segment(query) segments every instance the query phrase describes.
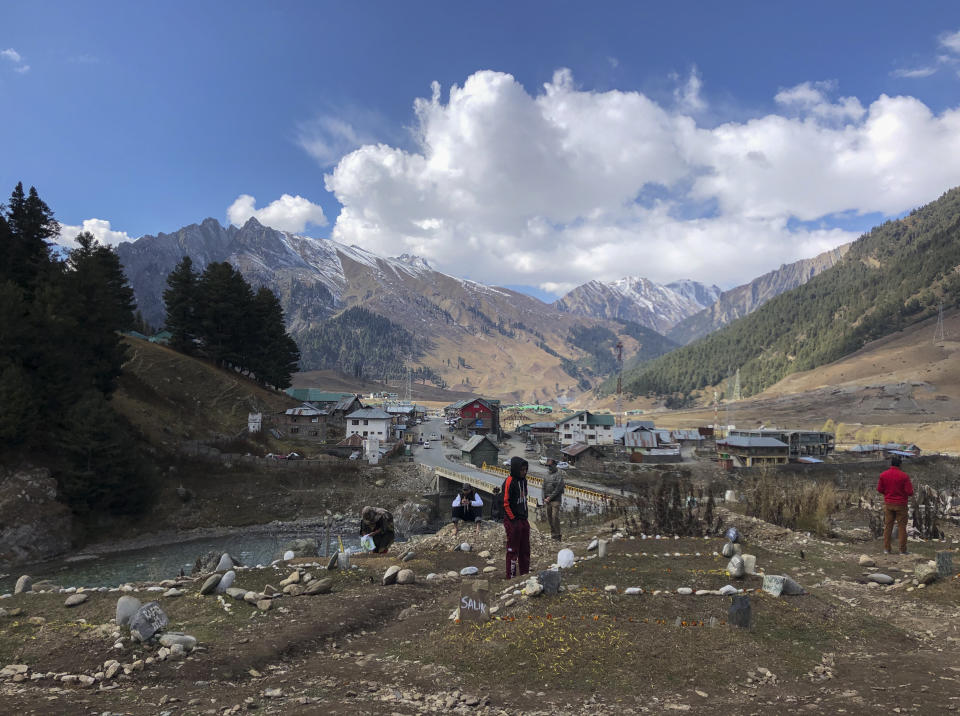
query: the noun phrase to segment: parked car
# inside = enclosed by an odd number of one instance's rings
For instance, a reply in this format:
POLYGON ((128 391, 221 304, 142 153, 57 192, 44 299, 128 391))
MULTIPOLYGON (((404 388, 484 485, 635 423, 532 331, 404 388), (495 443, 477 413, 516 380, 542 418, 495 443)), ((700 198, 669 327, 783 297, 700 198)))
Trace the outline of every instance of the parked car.
POLYGON ((557 469, 566 469, 571 467, 569 463, 565 461, 561 461, 556 464, 557 469))
POLYGON ((429 439, 431 440, 438 441, 441 439, 439 433, 434 432, 429 435, 429 439))
POLYGON ((429 449, 430 447, 430 443, 429 441, 425 441, 423 444, 423 448, 425 449, 429 449))
POLYGON ((534 452, 536 449, 535 445, 531 444, 527 444, 524 448, 526 452, 534 452))
POLYGON ((542 465, 546 466, 550 464, 550 460, 549 458, 545 456, 541 456, 539 459, 539 464, 542 465))
POLYGON ((361 454, 360 451, 355 451, 350 454, 349 459, 351 460, 355 460, 359 459, 361 454))

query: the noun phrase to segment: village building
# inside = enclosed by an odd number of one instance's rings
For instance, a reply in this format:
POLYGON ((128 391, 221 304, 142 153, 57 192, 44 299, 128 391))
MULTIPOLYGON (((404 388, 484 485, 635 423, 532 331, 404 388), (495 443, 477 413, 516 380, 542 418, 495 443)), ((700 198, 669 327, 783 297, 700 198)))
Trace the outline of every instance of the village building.
POLYGON ((755 436, 731 435, 725 438, 717 440, 717 449, 721 463, 735 467, 752 467, 766 465, 786 464, 789 460, 789 448, 788 444, 776 438, 765 436, 761 437, 755 436))
POLYGON ((326 391, 314 388, 291 388, 286 388, 285 392, 296 400, 313 405, 313 406, 323 410, 332 410, 342 398, 358 398, 353 393, 345 392, 334 392, 326 391))
POLYGON ((682 456, 679 444, 672 441, 669 431, 663 430, 649 429, 645 427, 640 427, 636 429, 625 433, 623 437, 625 449, 629 456, 631 462, 656 463, 673 463, 682 461, 682 456))
POLYGON ((477 467, 480 467, 485 464, 494 466, 498 465, 499 453, 499 447, 493 439, 487 434, 475 435, 462 446, 461 453, 463 459, 477 467))
POLYGON ((325 411, 316 408, 309 404, 305 404, 298 407, 288 409, 281 413, 277 413, 271 416, 274 428, 292 438, 307 439, 323 443, 327 438, 327 416, 325 411))
POLYGON ((376 438, 382 441, 389 440, 392 436, 391 432, 392 416, 379 408, 365 408, 354 412, 346 416, 346 436, 359 435, 365 438, 376 438))
POLYGON ((615 419, 613 415, 594 414, 588 411, 582 411, 557 421, 556 431, 561 446, 565 447, 579 442, 588 445, 613 445, 615 419))
POLYGON ((597 448, 581 443, 576 443, 564 448, 560 451, 564 461, 580 469, 595 471, 602 470, 603 464, 603 455, 597 448))
POLYGON ((803 456, 824 457, 830 454, 835 448, 835 437, 833 433, 816 431, 762 428, 754 430, 731 430, 728 436, 767 438, 772 438, 788 445, 788 459, 794 461, 803 456))
POLYGON ((445 412, 448 418, 458 418, 457 426, 463 429, 469 434, 490 434, 498 437, 500 433, 500 400, 481 398, 472 398, 458 401, 446 407, 445 412))

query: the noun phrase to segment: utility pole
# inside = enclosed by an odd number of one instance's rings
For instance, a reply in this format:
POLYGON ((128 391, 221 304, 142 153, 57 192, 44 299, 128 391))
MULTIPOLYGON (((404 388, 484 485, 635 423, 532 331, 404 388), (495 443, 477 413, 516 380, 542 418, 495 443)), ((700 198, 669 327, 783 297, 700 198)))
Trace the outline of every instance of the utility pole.
POLYGON ((617 357, 618 373, 616 393, 617 393, 615 424, 618 428, 623 426, 622 413, 623 408, 622 403, 622 380, 623 360, 622 356, 623 348, 622 342, 618 341, 615 347, 617 351, 617 357))
POLYGON ((934 340, 934 345, 942 347, 945 342, 945 335, 943 317, 943 304, 941 300, 939 305, 937 326, 935 331, 934 340))

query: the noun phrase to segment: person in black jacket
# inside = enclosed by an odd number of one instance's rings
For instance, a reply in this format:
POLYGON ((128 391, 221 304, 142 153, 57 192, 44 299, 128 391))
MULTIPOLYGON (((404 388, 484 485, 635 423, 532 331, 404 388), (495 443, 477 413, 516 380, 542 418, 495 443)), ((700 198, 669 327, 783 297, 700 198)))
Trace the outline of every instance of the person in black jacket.
POLYGON ((507 543, 506 564, 506 578, 510 579, 530 572, 530 559, 529 528, 527 504, 527 478, 528 464, 525 459, 515 456, 510 461, 510 473, 504 484, 503 490, 504 522, 507 543))

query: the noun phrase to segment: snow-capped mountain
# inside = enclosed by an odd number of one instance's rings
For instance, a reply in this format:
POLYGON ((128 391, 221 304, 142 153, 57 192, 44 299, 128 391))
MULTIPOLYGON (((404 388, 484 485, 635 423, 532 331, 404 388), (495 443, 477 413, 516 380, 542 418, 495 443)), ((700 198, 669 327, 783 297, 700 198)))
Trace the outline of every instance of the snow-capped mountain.
POLYGON ((358 305, 403 327, 429 348, 421 355, 398 358, 398 366, 408 362, 440 375, 449 387, 526 400, 549 399, 563 392, 576 394, 605 377, 593 373, 588 347, 574 345, 571 334, 578 327, 604 327, 625 345, 627 355, 655 356, 673 345, 657 334, 624 333, 621 324, 568 314, 527 295, 458 278, 433 270, 423 258, 408 255, 387 258, 330 240, 309 238, 268 228, 251 218, 242 227, 222 226, 212 218, 168 234, 162 233, 119 245, 117 251, 145 319, 154 326, 164 325, 165 313, 162 297, 168 275, 186 254, 199 272, 212 262, 229 261, 253 287, 266 286, 279 295, 289 330, 304 352, 303 369, 331 367, 310 364, 311 349, 326 320, 358 305))
POLYGON ((634 322, 664 334, 673 326, 684 319, 703 310, 717 300, 721 292, 717 286, 709 286, 690 280, 681 280, 663 286, 643 277, 626 277, 612 282, 591 281, 570 291, 554 304, 559 310, 578 315, 607 319, 619 319, 634 322))

